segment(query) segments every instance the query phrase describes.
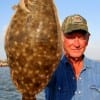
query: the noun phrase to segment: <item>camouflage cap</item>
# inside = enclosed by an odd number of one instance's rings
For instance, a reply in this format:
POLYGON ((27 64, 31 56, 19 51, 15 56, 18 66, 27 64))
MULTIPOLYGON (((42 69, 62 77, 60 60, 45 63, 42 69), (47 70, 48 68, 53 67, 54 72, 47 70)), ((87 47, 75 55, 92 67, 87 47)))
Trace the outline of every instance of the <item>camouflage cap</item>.
POLYGON ((89 33, 88 30, 87 22, 85 18, 84 18, 80 15, 79 14, 76 14, 66 17, 62 25, 62 30, 64 34, 73 32, 74 31, 78 30, 82 30, 86 32, 87 33, 89 33))

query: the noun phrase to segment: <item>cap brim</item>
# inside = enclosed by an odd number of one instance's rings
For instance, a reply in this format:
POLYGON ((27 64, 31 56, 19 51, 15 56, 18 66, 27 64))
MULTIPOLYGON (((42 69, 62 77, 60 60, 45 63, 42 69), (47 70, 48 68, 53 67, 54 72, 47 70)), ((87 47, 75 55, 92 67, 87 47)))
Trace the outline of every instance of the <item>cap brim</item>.
POLYGON ((74 31, 80 30, 84 30, 83 31, 90 34, 88 31, 88 27, 87 29, 86 25, 69 25, 64 33, 70 33, 74 31))

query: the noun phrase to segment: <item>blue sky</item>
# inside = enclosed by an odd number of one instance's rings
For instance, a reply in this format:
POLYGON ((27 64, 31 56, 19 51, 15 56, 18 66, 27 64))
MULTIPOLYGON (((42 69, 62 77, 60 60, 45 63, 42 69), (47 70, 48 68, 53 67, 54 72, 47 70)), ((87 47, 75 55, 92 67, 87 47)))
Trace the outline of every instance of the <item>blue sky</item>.
MULTIPOLYGON (((62 23, 62 22, 66 16, 70 15, 71 14, 80 14, 87 19, 90 33, 91 33, 91 35, 90 39, 89 44, 85 53, 89 58, 91 58, 95 59, 100 60, 100 52, 99 54, 100 48, 99 44, 100 42, 100 32, 99 34, 100 28, 99 29, 100 23, 100 0, 54 0, 54 2, 56 6, 58 12, 58 16, 61 23, 62 23)), ((8 25, 10 21, 13 14, 14 14, 14 10, 12 8, 13 5, 18 4, 16 3, 20 1, 18 0, 0 0, 0 59, 6 59, 6 57, 4 47, 4 38, 6 31, 8 25)))

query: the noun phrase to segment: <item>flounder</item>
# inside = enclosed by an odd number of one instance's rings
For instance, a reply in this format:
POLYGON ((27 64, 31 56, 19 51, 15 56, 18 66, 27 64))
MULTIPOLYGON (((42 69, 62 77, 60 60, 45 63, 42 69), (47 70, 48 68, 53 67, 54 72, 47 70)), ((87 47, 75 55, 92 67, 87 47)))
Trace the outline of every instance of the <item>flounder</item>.
POLYGON ((16 87, 22 94, 22 99, 25 100, 35 100, 35 95, 41 91, 43 89, 44 89, 50 79, 50 78, 55 70, 60 59, 62 51, 61 40, 61 36, 59 20, 58 21, 57 13, 53 0, 20 0, 19 4, 16 7, 16 11, 12 18, 7 30, 5 38, 5 49, 7 57, 7 60, 11 70, 11 74, 12 80, 14 83, 16 87))

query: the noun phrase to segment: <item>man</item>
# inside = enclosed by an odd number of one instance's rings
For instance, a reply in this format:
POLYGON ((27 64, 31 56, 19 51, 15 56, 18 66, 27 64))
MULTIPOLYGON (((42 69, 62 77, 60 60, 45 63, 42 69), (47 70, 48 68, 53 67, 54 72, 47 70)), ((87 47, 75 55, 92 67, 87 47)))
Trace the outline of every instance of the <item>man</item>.
POLYGON ((53 74, 52 77, 45 90, 46 96, 46 100, 100 100, 100 63, 89 59, 85 57, 84 52, 88 44, 90 34, 88 31, 87 20, 80 15, 76 14, 74 15, 68 16, 64 21, 62 25, 63 37, 63 48, 64 54, 61 59, 59 63, 57 68, 53 74))

